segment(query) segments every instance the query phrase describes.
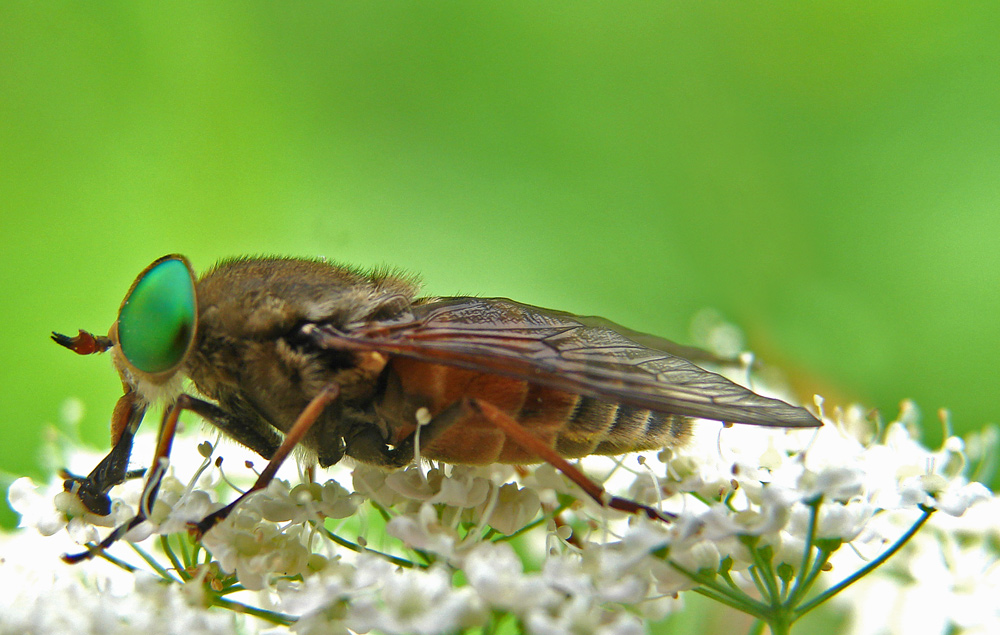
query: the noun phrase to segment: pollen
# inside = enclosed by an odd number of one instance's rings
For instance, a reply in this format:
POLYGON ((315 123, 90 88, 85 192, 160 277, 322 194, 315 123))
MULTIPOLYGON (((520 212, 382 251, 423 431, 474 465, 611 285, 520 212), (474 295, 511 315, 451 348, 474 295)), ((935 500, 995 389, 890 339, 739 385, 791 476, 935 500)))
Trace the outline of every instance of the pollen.
POLYGON ((422 426, 426 425, 430 423, 432 418, 429 410, 425 407, 421 407, 416 411, 415 416, 418 425, 422 426))

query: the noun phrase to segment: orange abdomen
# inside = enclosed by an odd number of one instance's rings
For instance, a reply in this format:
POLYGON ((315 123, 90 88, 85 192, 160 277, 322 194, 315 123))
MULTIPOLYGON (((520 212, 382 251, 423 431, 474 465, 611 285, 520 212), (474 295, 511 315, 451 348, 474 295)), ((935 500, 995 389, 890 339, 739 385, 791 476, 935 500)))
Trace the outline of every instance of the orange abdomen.
MULTIPOLYGON (((623 405, 540 386, 524 381, 493 374, 395 357, 390 362, 391 379, 384 396, 382 411, 395 435, 394 442, 400 441, 415 429, 416 411, 422 407, 427 408, 432 417, 463 398, 485 401, 500 409, 566 458, 575 458, 593 454, 617 454, 674 445, 688 434, 689 424, 686 418, 623 405)), ((433 442, 420 448, 423 457, 451 463, 484 465, 494 463, 522 464, 540 462, 540 458, 524 450, 490 422, 473 411, 445 429, 433 442)))

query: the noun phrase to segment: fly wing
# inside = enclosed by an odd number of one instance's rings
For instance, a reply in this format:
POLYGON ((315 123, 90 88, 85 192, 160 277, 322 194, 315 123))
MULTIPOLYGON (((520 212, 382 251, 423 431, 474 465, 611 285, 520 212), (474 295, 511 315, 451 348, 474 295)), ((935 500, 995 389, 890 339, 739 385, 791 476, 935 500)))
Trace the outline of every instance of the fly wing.
POLYGON ((671 342, 625 329, 605 320, 539 308, 500 298, 459 297, 424 300, 395 320, 352 323, 341 330, 329 325, 309 325, 307 335, 321 348, 370 351, 508 376, 565 391, 665 413, 737 423, 782 427, 817 427, 822 423, 803 408, 757 394, 717 374, 701 368, 679 356, 635 342, 664 343, 658 348, 671 348, 675 352, 687 349, 671 342))

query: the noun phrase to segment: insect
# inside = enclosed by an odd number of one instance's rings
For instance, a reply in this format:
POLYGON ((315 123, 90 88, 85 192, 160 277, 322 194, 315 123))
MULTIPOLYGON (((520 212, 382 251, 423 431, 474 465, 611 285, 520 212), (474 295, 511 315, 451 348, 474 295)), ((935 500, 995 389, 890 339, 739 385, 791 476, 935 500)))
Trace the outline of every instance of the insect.
MULTIPOLYGON (((142 521, 156 496, 180 411, 191 410, 269 461, 251 491, 264 487, 293 448, 300 445, 324 468, 346 457, 392 469, 412 462, 418 437, 421 457, 452 463, 472 464, 552 462, 603 505, 654 516, 661 513, 635 502, 610 496, 565 460, 593 454, 618 454, 675 445, 689 434, 691 417, 765 426, 816 427, 822 424, 805 409, 756 394, 685 359, 709 359, 708 353, 621 327, 605 320, 535 307, 500 298, 458 297, 417 297, 418 284, 410 277, 385 271, 363 272, 318 260, 246 257, 223 260, 198 279, 186 257, 168 254, 149 265, 130 286, 107 337, 81 331, 73 338, 53 332, 54 341, 82 355, 110 351, 125 388, 112 414, 112 450, 86 478, 65 474, 65 485, 92 513, 110 513, 109 489, 140 472, 128 471, 133 437, 151 403, 166 403, 159 439, 137 516, 85 553, 63 557, 71 563, 94 556, 142 521), (190 379, 200 396, 182 392, 184 379, 190 379)), ((193 531, 202 534, 227 515, 237 501, 200 522, 193 531)))

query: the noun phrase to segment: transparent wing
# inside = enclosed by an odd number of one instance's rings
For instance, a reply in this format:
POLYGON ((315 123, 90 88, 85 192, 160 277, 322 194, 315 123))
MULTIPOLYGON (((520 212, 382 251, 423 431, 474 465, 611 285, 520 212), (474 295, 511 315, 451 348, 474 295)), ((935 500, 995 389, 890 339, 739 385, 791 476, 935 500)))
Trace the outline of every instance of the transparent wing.
POLYGON ((817 427, 822 423, 803 408, 757 394, 717 374, 701 368, 686 359, 658 348, 670 348, 673 352, 693 350, 656 337, 637 333, 600 318, 584 317, 531 306, 500 298, 459 297, 424 300, 397 320, 353 323, 340 330, 329 325, 309 325, 306 335, 322 348, 371 351, 509 376, 556 389, 671 414, 712 419, 724 422, 783 427, 817 427))

